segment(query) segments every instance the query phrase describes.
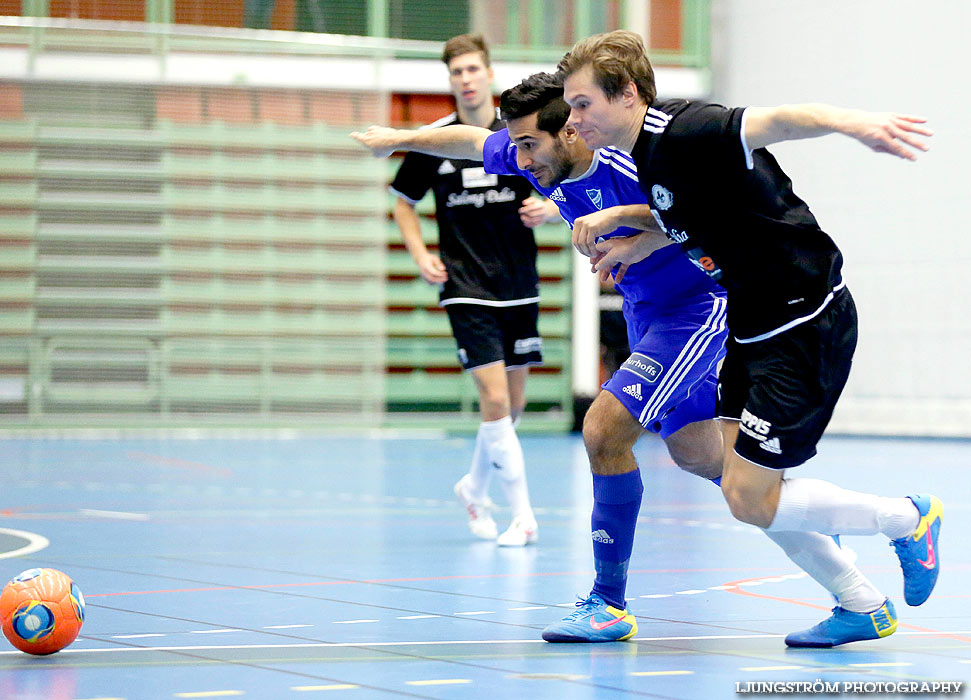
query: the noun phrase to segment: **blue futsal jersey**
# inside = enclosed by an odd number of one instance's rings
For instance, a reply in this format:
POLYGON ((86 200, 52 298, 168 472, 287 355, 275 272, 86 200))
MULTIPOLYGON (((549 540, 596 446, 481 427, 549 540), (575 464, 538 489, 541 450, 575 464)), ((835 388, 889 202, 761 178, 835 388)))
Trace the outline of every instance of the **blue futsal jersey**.
MULTIPOLYGON (((565 180, 553 189, 540 186, 528 171, 520 169, 516 162, 517 148, 504 128, 487 137, 483 150, 485 172, 496 174, 522 175, 530 181, 536 190, 554 202, 572 231, 575 218, 618 205, 648 204, 647 196, 639 189, 637 173, 633 160, 627 152, 609 147, 596 150, 590 168, 578 178, 565 180)), ((656 251, 643 261, 631 265, 616 289, 624 298, 625 306, 648 304, 657 309, 680 303, 687 297, 706 292, 724 295, 724 291, 693 263, 678 246, 672 244, 656 251)), ((620 227, 605 237, 636 235, 638 231, 628 227, 620 227)))
MULTIPOLYGON (((724 356, 724 343, 727 337, 725 291, 692 262, 679 246, 667 245, 640 262, 631 265, 616 289, 622 294, 631 355, 602 387, 615 396, 645 429, 666 438, 688 423, 715 418, 716 363, 724 356)), ((598 149, 587 172, 577 178, 564 180, 556 188, 542 188, 528 172, 517 167, 517 148, 504 129, 489 135, 483 148, 484 168, 488 173, 525 176, 538 191, 554 201, 571 230, 575 218, 618 205, 647 204, 647 198, 639 187, 636 168, 630 155, 615 148, 598 149)), ((635 235, 639 231, 623 226, 606 237, 635 235)))

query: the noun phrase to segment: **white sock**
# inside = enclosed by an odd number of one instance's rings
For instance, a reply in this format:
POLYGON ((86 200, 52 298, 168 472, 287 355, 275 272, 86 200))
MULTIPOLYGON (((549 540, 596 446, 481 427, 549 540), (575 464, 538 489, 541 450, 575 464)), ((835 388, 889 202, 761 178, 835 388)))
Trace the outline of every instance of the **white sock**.
POLYGON ((471 465, 469 471, 469 495, 475 502, 483 502, 487 497, 493 471, 492 462, 490 461, 483 428, 486 424, 482 422, 478 430, 471 465))
POLYGON ((825 534, 868 535, 882 533, 893 540, 913 533, 919 521, 919 513, 911 500, 907 498, 888 498, 847 490, 821 480, 801 478, 782 479, 779 503, 776 513, 768 531, 811 531, 825 534))
POLYGON ((484 445, 492 468, 497 472, 514 517, 535 520, 530 504, 522 449, 510 417, 507 416, 495 421, 482 422, 480 430, 484 437, 484 445))
POLYGON ((840 607, 853 612, 871 612, 882 605, 886 597, 867 580, 855 565, 851 557, 829 536, 814 532, 782 531, 765 531, 767 536, 781 548, 792 561, 838 599, 840 607))

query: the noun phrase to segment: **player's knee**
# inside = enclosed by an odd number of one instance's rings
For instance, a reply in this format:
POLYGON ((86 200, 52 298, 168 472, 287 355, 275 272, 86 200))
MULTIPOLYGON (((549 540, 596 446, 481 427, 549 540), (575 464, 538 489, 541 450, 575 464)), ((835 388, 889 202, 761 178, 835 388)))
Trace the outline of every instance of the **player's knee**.
POLYGON ((722 483, 722 493, 733 516, 739 521, 759 527, 766 528, 770 525, 775 513, 766 507, 767 501, 765 494, 749 488, 735 480, 723 478, 722 483))
POLYGON ((669 453, 672 459, 679 468, 689 473, 707 479, 714 479, 722 474, 722 454, 720 449, 706 449, 702 446, 698 446, 692 449, 686 449, 682 446, 669 446, 669 453))
POLYGON ((603 409, 603 405, 595 402, 585 416, 582 432, 584 444, 595 472, 597 465, 614 460, 618 455, 628 453, 632 448, 633 442, 625 438, 624 433, 612 418, 610 412, 603 409))
POLYGON ((497 420, 511 414, 511 408, 508 394, 504 391, 488 389, 484 389, 479 391, 480 411, 484 420, 497 420))

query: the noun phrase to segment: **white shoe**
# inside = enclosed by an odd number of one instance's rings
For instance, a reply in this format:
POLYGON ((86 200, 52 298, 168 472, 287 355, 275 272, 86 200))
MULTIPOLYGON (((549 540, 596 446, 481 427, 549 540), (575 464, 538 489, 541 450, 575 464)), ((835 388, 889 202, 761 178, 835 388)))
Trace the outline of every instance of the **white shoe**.
POLYGON ((538 526, 535 520, 518 517, 513 520, 508 529, 497 538, 497 546, 521 547, 530 544, 535 544, 538 540, 538 526))
POLYGON ((470 532, 477 538, 488 540, 496 540, 498 533, 497 526, 489 511, 495 506, 487 496, 482 502, 475 502, 469 494, 468 482, 470 481, 470 475, 466 474, 454 485, 454 493, 466 509, 469 519, 468 524, 470 532))

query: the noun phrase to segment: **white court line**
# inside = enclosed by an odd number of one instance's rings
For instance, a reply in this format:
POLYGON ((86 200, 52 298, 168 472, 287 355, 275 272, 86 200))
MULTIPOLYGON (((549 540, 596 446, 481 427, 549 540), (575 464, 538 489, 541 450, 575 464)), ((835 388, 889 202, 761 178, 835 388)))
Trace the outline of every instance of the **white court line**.
POLYGON ((376 623, 381 621, 377 619, 358 619, 356 620, 334 621, 333 624, 353 624, 372 623, 376 623))
POLYGON ((914 665, 910 662, 869 662, 867 663, 851 663, 846 665, 853 667, 880 668, 887 667, 904 667, 914 665))
POLYGON ((88 517, 120 520, 141 521, 148 521, 149 517, 147 514, 130 512, 114 511, 91 509, 80 509, 78 514, 88 517))
POLYGON ((239 629, 225 628, 220 629, 202 630, 192 630, 188 632, 191 634, 217 634, 239 632, 244 631, 239 629))
POLYGON ((18 530, 6 528, 0 528, 0 533, 23 538, 28 540, 28 544, 18 549, 0 553, 0 559, 22 556, 34 553, 49 546, 50 542, 46 537, 34 533, 18 530))

